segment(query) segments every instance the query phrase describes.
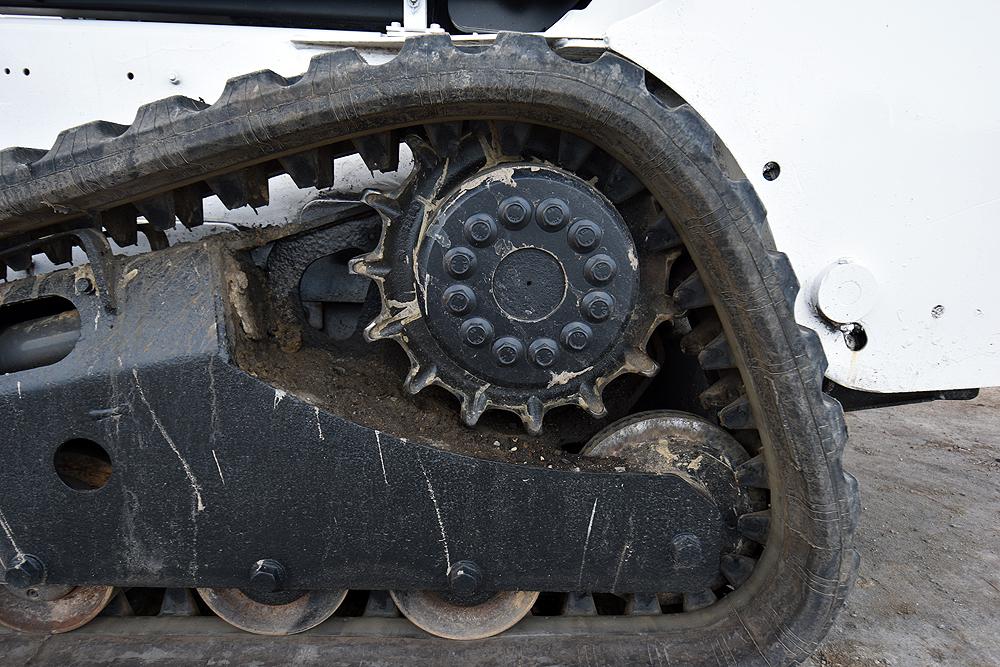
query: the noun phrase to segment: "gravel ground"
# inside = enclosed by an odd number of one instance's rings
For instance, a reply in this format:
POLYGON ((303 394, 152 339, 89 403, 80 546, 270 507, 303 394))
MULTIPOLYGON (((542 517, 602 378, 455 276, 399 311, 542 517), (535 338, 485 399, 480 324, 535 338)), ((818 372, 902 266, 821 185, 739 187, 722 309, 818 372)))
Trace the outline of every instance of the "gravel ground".
POLYGON ((810 664, 816 666, 931 665, 1000 666, 1000 422, 1000 389, 987 389, 972 401, 942 402, 858 412, 847 415, 851 436, 845 466, 859 478, 864 509, 857 538, 863 561, 855 590, 829 637, 810 664))

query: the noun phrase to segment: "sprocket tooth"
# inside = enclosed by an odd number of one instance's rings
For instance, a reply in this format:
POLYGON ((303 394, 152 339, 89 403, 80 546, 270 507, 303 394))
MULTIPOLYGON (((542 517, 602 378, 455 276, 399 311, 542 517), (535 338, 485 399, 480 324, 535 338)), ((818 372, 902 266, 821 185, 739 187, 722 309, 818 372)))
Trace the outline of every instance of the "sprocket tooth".
POLYGON ((580 385, 579 389, 580 405, 590 413, 593 417, 600 418, 606 416, 607 411, 600 393, 592 383, 587 382, 580 385))
POLYGON ((771 521, 771 512, 770 509, 746 514, 739 517, 738 522, 738 530, 742 536, 759 544, 766 545, 771 521))
POLYGON ((701 591, 684 593, 683 598, 682 607, 684 612, 690 612, 695 611, 709 607, 717 601, 717 597, 711 589, 705 589, 701 591))
POLYGON ((239 171, 207 179, 206 183, 227 209, 237 209, 248 205, 255 209, 265 206, 269 203, 268 181, 266 173, 259 164, 239 171))
POLYGON ((736 364, 732 352, 729 342, 724 332, 721 332, 701 350, 698 356, 700 366, 705 370, 724 370, 734 368, 736 364))
POLYGON ((765 460, 763 455, 759 455, 742 464, 735 470, 738 482, 741 486, 748 487, 765 489, 770 488, 765 460))
POLYGON ((531 396, 526 403, 526 413, 521 417, 526 429, 530 434, 535 435, 539 434, 542 430, 542 426, 544 417, 544 406, 542 401, 536 396, 531 396))
POLYGON ((696 272, 684 280, 674 291, 673 296, 676 306, 683 310, 689 310, 711 306, 712 303, 705 286, 699 274, 696 272))
POLYGON ((51 262, 55 265, 66 264, 72 262, 72 254, 74 243, 72 238, 66 236, 51 239, 41 246, 42 251, 51 262))
POLYGON ((558 161, 560 166, 572 172, 577 172, 585 164, 596 147, 589 141, 569 132, 564 131, 560 133, 558 152, 558 161))
POLYGON ((332 150, 329 146, 319 148, 288 156, 283 157, 278 160, 281 167, 289 176, 298 188, 309 188, 324 189, 332 187, 334 180, 334 160, 332 150))
POLYGON ((724 375, 717 381, 704 390, 699 396, 699 402, 706 410, 717 411, 739 398, 743 392, 742 379, 737 372, 724 375))
POLYGON ((501 151, 506 156, 522 156, 526 145, 531 135, 532 128, 529 124, 506 121, 495 121, 493 124, 496 140, 501 151))
POLYGON ((139 212, 149 223, 156 230, 164 231, 173 228, 176 223, 174 200, 172 193, 166 193, 134 203, 139 212))
POLYGON ((398 169, 399 161, 399 145, 392 131, 355 138, 352 143, 367 167, 372 173, 376 171, 385 172, 393 172, 398 169))
POLYGON ((201 187, 192 185, 175 190, 173 194, 175 213, 185 228, 190 229, 202 225, 204 221, 203 204, 203 191, 201 187))
POLYGON ((696 356, 714 339, 721 333, 721 324, 718 319, 713 316, 701 321, 689 332, 682 337, 678 346, 685 355, 696 356))
POLYGON ((720 560, 720 569, 723 575, 731 586, 735 589, 740 587, 748 580, 752 573, 756 564, 756 560, 748 556, 737 554, 724 554, 720 560))
POLYGON ((367 326, 364 331, 364 337, 369 342, 374 342, 378 340, 397 338, 401 336, 404 328, 401 322, 397 320, 389 318, 390 319, 377 319, 367 326))
POLYGON ((354 261, 349 265, 350 273, 375 279, 387 277, 391 271, 391 267, 379 261, 370 261, 363 259, 354 261))
POLYGON ((415 395, 427 387, 433 384, 437 377, 438 371, 437 366, 432 364, 425 367, 415 366, 412 367, 404 383, 404 387, 409 394, 415 395))
POLYGON ((416 161, 425 168, 431 168, 439 162, 440 158, 435 149, 420 136, 413 134, 409 134, 404 137, 404 141, 410 149, 411 153, 416 161))
POLYGON ((750 403, 746 396, 742 396, 719 412, 719 419, 720 423, 724 428, 732 430, 747 430, 756 428, 752 413, 750 403))
POLYGON ((613 203, 619 204, 631 198, 646 189, 643 183, 622 164, 616 161, 610 171, 599 179, 597 186, 613 203))
POLYGON ((625 369, 627 372, 640 374, 646 377, 653 377, 660 371, 660 365, 641 349, 628 349, 625 354, 625 369))
POLYGON ((395 220, 403 215, 401 207, 398 200, 374 189, 364 190, 361 198, 362 202, 377 212, 384 222, 395 220))
POLYGON ((138 213, 132 205, 126 205, 102 212, 100 216, 102 225, 115 243, 121 247, 128 247, 136 244, 138 240, 137 235, 137 217, 138 213))
POLYGON ((462 138, 464 125, 460 122, 448 122, 429 124, 423 126, 429 142, 438 155, 443 157, 454 153, 458 146, 462 138))
POLYGON ((646 247, 649 251, 656 252, 661 252, 684 246, 682 240, 674 227, 665 214, 659 217, 655 222, 650 225, 646 235, 646 247))
POLYGON ((480 391, 473 396, 469 396, 463 397, 460 413, 463 423, 470 427, 474 427, 488 407, 488 401, 484 392, 480 391))

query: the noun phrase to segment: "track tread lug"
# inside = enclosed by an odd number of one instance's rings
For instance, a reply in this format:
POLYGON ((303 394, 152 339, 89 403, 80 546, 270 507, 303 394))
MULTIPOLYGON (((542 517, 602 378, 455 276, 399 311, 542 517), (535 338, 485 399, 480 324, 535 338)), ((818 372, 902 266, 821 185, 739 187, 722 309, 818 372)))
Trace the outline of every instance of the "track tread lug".
POLYGON ((759 544, 766 545, 771 521, 771 512, 769 509, 756 512, 745 514, 739 517, 738 522, 738 530, 742 536, 759 544))
POLYGON ((167 193, 136 202, 135 206, 141 214, 154 229, 165 231, 174 227, 176 223, 176 216, 174 199, 171 193, 167 193))
POLYGON ((658 596, 654 593, 636 593, 628 596, 625 611, 625 615, 636 616, 649 616, 660 615, 663 613, 659 603, 658 596))
POLYGON ((355 148, 370 172, 393 172, 398 169, 399 161, 399 146, 393 132, 384 132, 356 138, 352 141, 355 148))
POLYGON ((199 609, 193 591, 186 588, 166 588, 164 591, 164 596, 158 616, 165 617, 191 617, 200 615, 199 609))
POLYGON ((740 486, 764 489, 770 488, 767 471, 766 462, 763 455, 759 455, 738 466, 735 472, 740 486))
POLYGON ((138 213, 132 205, 125 205, 101 213, 101 224, 115 243, 121 247, 128 247, 136 244, 138 240, 137 235, 137 217, 138 213))
POLYGON ((324 189, 332 187, 334 180, 334 158, 330 147, 319 148, 283 157, 278 159, 282 169, 289 175, 298 188, 303 189, 311 187, 318 189, 324 189))
POLYGON ((202 225, 204 221, 203 204, 203 193, 200 187, 194 186, 189 186, 173 191, 175 214, 185 228, 190 229, 202 225))
POLYGON ((756 564, 756 560, 751 557, 740 554, 725 554, 721 557, 720 564, 720 568, 723 575, 733 588, 738 588, 744 584, 751 575, 756 564))
POLYGON ((676 306, 683 310, 690 310, 707 307, 712 305, 711 299, 705 286, 698 273, 696 272, 683 281, 674 291, 673 296, 676 306))
POLYGON ((461 122, 446 122, 442 123, 425 124, 423 127, 429 142, 438 155, 443 157, 453 153, 458 146, 463 135, 463 130, 464 124, 461 122))
POLYGON ((560 135, 558 151, 558 161, 561 167, 574 172, 578 171, 591 155, 595 149, 594 144, 574 134, 564 131, 560 135))
POLYGON ((687 355, 694 356, 699 355, 702 350, 721 333, 722 330, 720 321, 713 315, 697 323, 693 329, 682 337, 679 344, 682 352, 687 355))
POLYGON ((237 209, 248 205, 256 209, 267 205, 269 200, 268 181, 266 174, 261 166, 257 165, 235 172, 207 179, 206 183, 227 209, 237 209))
POLYGON ((755 429, 756 427, 750 403, 746 396, 743 396, 724 408, 719 413, 719 420, 721 425, 725 428, 733 430, 740 430, 755 429))
POLYGON ((699 363, 704 370, 723 370, 735 368, 735 360, 727 337, 724 332, 720 332, 717 336, 708 343, 698 354, 699 363))
POLYGON ((699 396, 699 401, 703 408, 713 411, 717 411, 736 400, 743 394, 744 390, 741 376, 737 373, 730 373, 724 375, 717 381, 704 390, 699 396))
POLYGON ((651 224, 647 231, 645 245, 648 250, 654 252, 662 252, 683 246, 683 242, 673 225, 666 216, 662 214, 655 222, 651 224))
POLYGON ((592 594, 579 592, 571 592, 567 593, 562 606, 562 616, 591 617, 598 615, 595 601, 592 594))
POLYGON ((691 612, 706 608, 715 603, 718 599, 714 592, 710 589, 705 589, 701 591, 684 593, 682 605, 684 612, 691 612))

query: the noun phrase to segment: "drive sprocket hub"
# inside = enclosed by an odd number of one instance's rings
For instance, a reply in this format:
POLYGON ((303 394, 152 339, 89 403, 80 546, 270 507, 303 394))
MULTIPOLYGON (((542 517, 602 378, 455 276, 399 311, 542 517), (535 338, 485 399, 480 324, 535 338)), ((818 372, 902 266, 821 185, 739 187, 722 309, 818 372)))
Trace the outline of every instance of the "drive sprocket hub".
POLYGON ((628 371, 652 376, 659 368, 644 352, 649 333, 662 316, 641 305, 643 282, 639 253, 628 223, 615 205, 594 185, 555 164, 495 152, 475 135, 444 156, 413 138, 419 160, 409 186, 394 199, 371 194, 367 201, 383 214, 384 230, 379 247, 353 264, 353 270, 377 281, 383 298, 381 315, 365 330, 369 340, 395 338, 412 360, 406 387, 413 394, 434 383, 449 390, 462 401, 462 418, 473 426, 488 407, 516 412, 530 433, 540 432, 545 411, 557 405, 576 404, 598 418, 607 414, 600 393, 609 380, 628 371))

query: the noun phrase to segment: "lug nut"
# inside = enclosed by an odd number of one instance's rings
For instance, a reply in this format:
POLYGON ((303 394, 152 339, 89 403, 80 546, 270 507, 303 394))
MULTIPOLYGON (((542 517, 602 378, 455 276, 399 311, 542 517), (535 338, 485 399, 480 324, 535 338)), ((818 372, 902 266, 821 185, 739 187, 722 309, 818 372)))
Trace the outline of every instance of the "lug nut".
POLYGON ((502 201, 499 207, 499 216, 504 225, 513 229, 517 229, 524 226, 529 219, 531 211, 531 205, 527 200, 522 197, 516 196, 506 198, 502 201))
POLYGON ((444 257, 444 265, 447 272, 456 278, 461 278, 469 276, 475 271, 477 262, 474 254, 470 249, 463 247, 457 247, 449 250, 444 257))
POLYGON ((536 219, 539 225, 544 229, 548 231, 556 231, 562 228, 569 220, 569 205, 564 201, 557 198, 551 198, 542 201, 536 210, 536 219))
POLYGON ((593 291, 584 296, 582 303, 582 309, 586 317, 594 322, 602 322, 610 316, 614 301, 613 297, 607 293, 602 291, 593 291))
POLYGON ((504 337, 497 340, 492 347, 493 354, 498 363, 505 366, 509 366, 514 364, 522 357, 524 350, 523 345, 520 340, 512 337, 504 337))
POLYGON ((442 296, 442 301, 445 307, 452 313, 456 315, 462 315, 474 309, 476 305, 476 298, 474 293, 467 285, 452 285, 445 290, 442 296))
POLYGON ((264 559, 256 562, 251 568, 250 575, 249 588, 254 591, 260 593, 270 593, 282 590, 286 574, 285 569, 278 561, 271 559, 264 559))
POLYGON ((580 322, 571 322, 564 327, 561 332, 561 340, 564 346, 569 349, 575 351, 581 351, 586 348, 590 341, 592 335, 592 331, 590 327, 584 323, 580 322))
POLYGON ((532 342, 528 349, 528 356, 531 361, 537 365, 544 368, 552 365, 558 356, 558 348, 556 342, 548 338, 541 338, 532 342))
POLYGON ((587 280, 593 284, 598 285, 606 283, 613 278, 617 270, 617 265, 614 259, 605 254, 599 254, 590 258, 586 263, 584 269, 584 274, 587 280))
POLYGON ((476 347, 481 346, 493 336, 493 327, 489 322, 481 318, 472 318, 465 321, 461 327, 461 334, 464 341, 469 345, 476 347))
POLYGON ((480 213, 472 216, 464 223, 464 232, 467 239, 473 244, 479 246, 486 246, 491 244, 495 241, 497 233, 497 228, 496 223, 491 216, 484 213, 480 213))
POLYGON ((481 585, 482 581, 482 572, 475 562, 468 560, 461 560, 454 564, 449 571, 448 575, 451 588, 454 593, 463 596, 470 596, 477 592, 481 585))
POLYGON ((571 246, 579 252, 584 253, 589 252, 598 246, 602 238, 603 233, 600 227, 593 222, 588 220, 579 220, 571 225, 568 232, 568 239, 571 246))
POLYGON ((5 571, 5 582, 11 589, 24 590, 41 584, 45 578, 45 568, 43 562, 36 556, 29 554, 22 554, 14 558, 8 565, 5 571))

